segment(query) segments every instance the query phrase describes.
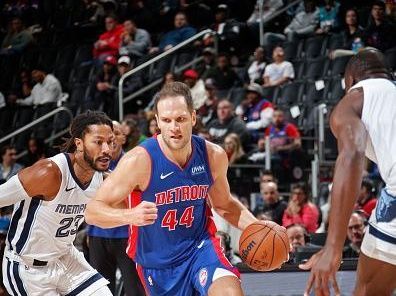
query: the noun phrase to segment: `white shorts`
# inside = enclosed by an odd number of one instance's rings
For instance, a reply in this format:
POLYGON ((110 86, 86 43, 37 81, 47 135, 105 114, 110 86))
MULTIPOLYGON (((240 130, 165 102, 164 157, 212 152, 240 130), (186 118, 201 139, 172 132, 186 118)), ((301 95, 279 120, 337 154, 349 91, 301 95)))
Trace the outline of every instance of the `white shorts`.
POLYGON ((395 238, 380 230, 372 225, 370 223, 365 233, 361 248, 361 252, 367 256, 372 258, 386 262, 391 264, 396 265, 396 238, 395 238))
POLYGON ((16 296, 22 295, 23 296, 53 296, 57 295, 74 296, 86 296, 91 295, 99 289, 108 284, 108 281, 101 276, 95 269, 91 267, 85 259, 82 253, 77 250, 76 248, 72 247, 70 253, 62 256, 60 258, 50 262, 45 266, 35 266, 28 264, 20 257, 5 250, 3 261, 3 282, 9 294, 16 296))

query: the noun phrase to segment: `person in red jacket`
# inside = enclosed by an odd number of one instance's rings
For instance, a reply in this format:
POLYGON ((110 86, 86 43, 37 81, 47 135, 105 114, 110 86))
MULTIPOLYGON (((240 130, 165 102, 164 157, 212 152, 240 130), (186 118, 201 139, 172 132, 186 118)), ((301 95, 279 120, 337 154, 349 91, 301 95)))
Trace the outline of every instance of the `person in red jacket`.
POLYGON ((292 224, 301 224, 306 228, 309 233, 314 233, 318 227, 319 211, 315 204, 309 202, 308 187, 303 183, 298 183, 293 186, 291 194, 288 205, 283 215, 282 222, 282 226, 287 227, 292 224))
POLYGON ((375 190, 374 185, 372 181, 368 179, 364 179, 362 182, 360 191, 357 202, 356 202, 355 206, 355 210, 362 210, 367 219, 368 218, 369 218, 371 214, 377 203, 377 199, 375 195, 375 190))
POLYGON ((119 25, 117 19, 115 15, 110 15, 105 18, 105 23, 106 31, 99 36, 99 40, 94 43, 93 54, 93 58, 103 60, 108 56, 117 56, 118 54, 121 37, 122 32, 124 31, 124 27, 120 24, 119 25))

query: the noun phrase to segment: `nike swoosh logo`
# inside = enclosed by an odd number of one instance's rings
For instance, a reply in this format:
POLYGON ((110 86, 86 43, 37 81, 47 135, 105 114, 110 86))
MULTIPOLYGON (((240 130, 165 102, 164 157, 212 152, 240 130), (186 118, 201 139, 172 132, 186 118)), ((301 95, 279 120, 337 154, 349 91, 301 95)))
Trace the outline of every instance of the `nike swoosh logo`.
POLYGON ((205 241, 204 240, 196 247, 199 249, 203 247, 201 246, 203 246, 205 241))
POLYGON ((66 192, 70 191, 76 188, 76 186, 71 188, 66 188, 66 192))
POLYGON ((174 173, 174 171, 171 172, 167 174, 163 175, 163 173, 161 173, 160 178, 162 180, 166 178, 174 173))

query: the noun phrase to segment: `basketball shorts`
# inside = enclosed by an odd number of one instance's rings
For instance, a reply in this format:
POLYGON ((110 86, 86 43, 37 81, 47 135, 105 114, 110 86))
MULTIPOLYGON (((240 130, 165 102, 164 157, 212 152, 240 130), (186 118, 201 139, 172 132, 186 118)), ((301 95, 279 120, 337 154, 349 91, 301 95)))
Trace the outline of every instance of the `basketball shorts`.
POLYGON ((148 296, 160 296, 164 295, 180 296, 207 295, 210 285, 217 279, 226 276, 232 276, 240 278, 239 272, 227 259, 223 253, 217 238, 212 238, 203 240, 197 244, 194 254, 181 264, 173 267, 160 269, 149 268, 145 268, 137 264, 138 274, 148 296))
POLYGON ((59 258, 49 262, 44 266, 36 266, 44 264, 33 263, 5 249, 3 261, 3 282, 9 294, 16 296, 22 295, 37 296, 53 296, 58 295, 77 296, 86 296, 94 294, 98 290, 107 285, 108 281, 101 276, 96 270, 91 267, 85 259, 82 253, 72 246, 69 254, 64 255, 59 258))
POLYGON ((386 192, 386 190, 382 190, 380 198, 378 200, 376 207, 373 211, 369 221, 369 225, 365 233, 361 248, 361 250, 366 256, 396 265, 396 255, 395 251, 396 247, 396 198, 386 192))

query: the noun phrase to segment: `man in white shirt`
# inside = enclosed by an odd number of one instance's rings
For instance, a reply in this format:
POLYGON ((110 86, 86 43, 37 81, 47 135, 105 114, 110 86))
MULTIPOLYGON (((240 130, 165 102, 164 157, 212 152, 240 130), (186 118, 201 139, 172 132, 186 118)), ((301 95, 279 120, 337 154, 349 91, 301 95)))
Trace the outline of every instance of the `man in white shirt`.
MULTIPOLYGON (((24 123, 31 121, 32 113, 32 109, 34 109, 35 118, 38 118, 48 113, 56 107, 58 102, 62 97, 62 89, 59 80, 54 76, 41 69, 36 69, 32 71, 32 78, 36 83, 31 91, 31 95, 24 99, 18 99, 17 104, 21 106, 27 106, 21 116, 21 121, 24 123)), ((49 133, 52 126, 51 124, 52 120, 46 120, 36 128, 36 136, 40 138, 45 138, 49 133)))
POLYGON ((278 86, 283 84, 291 80, 295 77, 293 65, 289 62, 285 60, 283 47, 278 46, 273 49, 273 63, 269 64, 266 68, 263 76, 264 82, 264 87, 274 86, 278 86))

